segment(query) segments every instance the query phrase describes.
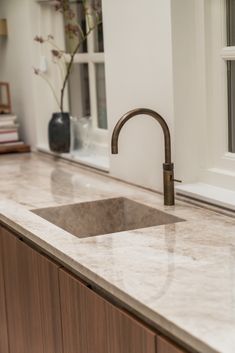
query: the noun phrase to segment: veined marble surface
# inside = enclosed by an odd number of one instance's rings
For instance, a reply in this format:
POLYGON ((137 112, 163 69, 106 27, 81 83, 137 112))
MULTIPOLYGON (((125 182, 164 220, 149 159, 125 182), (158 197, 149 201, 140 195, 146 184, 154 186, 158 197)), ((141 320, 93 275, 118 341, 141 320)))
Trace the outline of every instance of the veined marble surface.
POLYGON ((110 293, 161 328, 201 353, 235 353, 235 219, 178 201, 174 207, 163 206, 163 196, 115 181, 105 176, 99 175, 69 163, 35 154, 30 155, 9 155, 0 157, 0 220, 32 241, 88 279, 110 293), (31 209, 61 205, 121 196, 135 200, 186 220, 183 222, 118 233, 79 239, 30 212, 31 209))

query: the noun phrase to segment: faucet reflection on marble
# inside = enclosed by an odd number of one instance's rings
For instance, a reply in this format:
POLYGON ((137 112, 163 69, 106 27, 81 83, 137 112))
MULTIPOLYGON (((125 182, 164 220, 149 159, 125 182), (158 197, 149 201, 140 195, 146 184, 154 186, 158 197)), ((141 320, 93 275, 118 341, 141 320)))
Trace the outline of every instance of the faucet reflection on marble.
POLYGON ((128 112, 120 118, 115 127, 113 131, 111 144, 112 150, 112 154, 118 154, 118 140, 120 132, 122 128, 129 119, 138 115, 147 115, 153 117, 161 126, 164 134, 165 156, 165 162, 163 165, 163 172, 164 194, 164 205, 170 206, 175 204, 174 197, 174 165, 171 161, 171 141, 169 128, 165 120, 156 112, 152 110, 145 108, 138 108, 128 112))

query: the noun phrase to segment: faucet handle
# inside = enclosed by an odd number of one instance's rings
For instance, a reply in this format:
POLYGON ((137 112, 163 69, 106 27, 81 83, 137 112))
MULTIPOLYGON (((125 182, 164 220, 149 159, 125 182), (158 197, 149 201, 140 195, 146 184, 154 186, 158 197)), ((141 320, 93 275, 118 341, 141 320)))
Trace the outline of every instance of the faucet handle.
POLYGON ((174 182, 182 183, 182 180, 177 179, 173 179, 174 182))

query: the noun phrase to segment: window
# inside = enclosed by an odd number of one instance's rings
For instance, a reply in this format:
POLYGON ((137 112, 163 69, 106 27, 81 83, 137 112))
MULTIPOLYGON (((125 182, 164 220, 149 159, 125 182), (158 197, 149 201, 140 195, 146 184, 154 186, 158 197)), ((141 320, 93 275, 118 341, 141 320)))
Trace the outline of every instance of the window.
POLYGON ((235 151, 234 147, 235 105, 235 34, 234 30, 235 22, 235 0, 203 0, 189 2, 185 1, 179 8, 177 3, 173 8, 173 67, 175 74, 174 80, 176 122, 176 159, 177 173, 183 181, 182 185, 176 187, 179 193, 188 196, 234 209, 235 199, 235 151), (227 70, 230 66, 232 71, 227 70))
MULTIPOLYGON (((91 118, 92 132, 92 136, 100 142, 104 142, 107 135, 107 121, 106 98, 105 75, 104 50, 103 35, 103 27, 101 23, 88 37, 86 41, 81 46, 79 51, 75 56, 74 62, 69 83, 69 99, 71 115, 76 118, 91 118)), ((76 14, 78 22, 82 24, 82 28, 85 33, 88 27, 82 1, 71 1, 71 7, 76 14)), ((66 48, 67 52, 71 52, 77 43, 75 39, 66 38, 66 48)), ((96 6, 98 2, 101 7, 101 0, 96 1, 96 6)))
MULTIPOLYGON (((228 144, 229 152, 235 153, 235 61, 235 57, 233 60, 229 60, 227 64, 228 70, 228 116, 229 120, 228 129, 228 144)), ((227 45, 230 47, 235 47, 235 0, 227 0, 227 45)))

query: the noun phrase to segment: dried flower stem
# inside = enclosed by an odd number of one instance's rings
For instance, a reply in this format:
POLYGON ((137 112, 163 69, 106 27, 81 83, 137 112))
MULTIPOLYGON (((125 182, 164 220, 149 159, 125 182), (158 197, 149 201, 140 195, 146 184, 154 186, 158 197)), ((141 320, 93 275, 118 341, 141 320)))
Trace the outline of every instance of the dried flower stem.
POLYGON ((57 104, 60 109, 60 103, 55 90, 52 84, 48 78, 44 74, 40 72, 38 75, 43 79, 44 79, 46 83, 47 83, 51 90, 57 104))

